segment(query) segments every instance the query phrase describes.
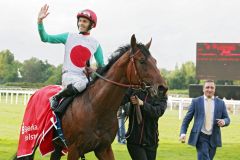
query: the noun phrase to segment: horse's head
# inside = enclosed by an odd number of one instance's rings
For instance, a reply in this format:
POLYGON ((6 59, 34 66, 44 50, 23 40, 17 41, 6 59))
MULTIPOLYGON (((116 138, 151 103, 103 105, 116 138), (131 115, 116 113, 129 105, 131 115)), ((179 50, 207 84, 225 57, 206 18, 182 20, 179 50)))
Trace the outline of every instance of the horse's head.
POLYGON ((140 85, 142 89, 148 89, 150 92, 151 96, 155 96, 157 95, 159 91, 161 91, 165 94, 168 88, 164 79, 160 73, 160 71, 157 67, 157 62, 155 58, 153 58, 149 51, 149 49, 151 45, 151 39, 146 45, 140 44, 139 45, 136 41, 135 35, 132 35, 131 40, 131 45, 129 53, 130 55, 130 63, 128 63, 127 70, 127 77, 130 84, 140 85))

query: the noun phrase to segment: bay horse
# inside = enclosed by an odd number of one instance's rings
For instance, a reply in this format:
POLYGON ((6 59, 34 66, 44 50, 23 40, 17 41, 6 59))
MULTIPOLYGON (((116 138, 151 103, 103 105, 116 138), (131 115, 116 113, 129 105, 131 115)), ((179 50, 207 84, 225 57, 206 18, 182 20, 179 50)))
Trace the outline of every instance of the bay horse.
MULTIPOLYGON (((99 72, 100 78, 99 77, 94 80, 93 84, 86 89, 81 96, 77 96, 74 100, 68 107, 62 118, 62 127, 65 139, 68 145, 68 151, 67 160, 77 160, 86 153, 94 151, 96 157, 100 160, 115 160, 111 145, 114 140, 118 129, 117 116, 117 111, 124 96, 127 89, 131 87, 133 88, 144 89, 148 86, 150 87, 150 92, 151 96, 156 96, 158 92, 158 87, 164 87, 167 91, 167 86, 156 65, 156 61, 152 56, 149 51, 152 39, 145 45, 136 42, 135 35, 132 35, 130 45, 125 46, 118 49, 109 61, 109 63, 99 72)), ((56 153, 60 151, 56 147, 51 156, 51 160, 57 160, 61 159, 61 154, 56 153)))

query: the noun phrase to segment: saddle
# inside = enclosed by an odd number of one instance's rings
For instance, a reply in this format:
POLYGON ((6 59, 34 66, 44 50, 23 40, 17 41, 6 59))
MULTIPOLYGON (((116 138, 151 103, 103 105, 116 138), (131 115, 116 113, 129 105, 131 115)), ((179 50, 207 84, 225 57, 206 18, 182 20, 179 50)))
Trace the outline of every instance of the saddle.
POLYGON ((54 110, 55 114, 57 114, 59 117, 61 119, 63 115, 64 115, 67 108, 73 101, 75 97, 79 96, 87 89, 90 84, 91 83, 88 83, 86 88, 81 92, 79 92, 76 94, 72 96, 68 97, 62 99, 56 109, 54 110))
POLYGON ((59 117, 61 119, 64 114, 66 110, 68 105, 70 105, 76 96, 73 96, 69 97, 62 99, 58 106, 54 111, 59 117))

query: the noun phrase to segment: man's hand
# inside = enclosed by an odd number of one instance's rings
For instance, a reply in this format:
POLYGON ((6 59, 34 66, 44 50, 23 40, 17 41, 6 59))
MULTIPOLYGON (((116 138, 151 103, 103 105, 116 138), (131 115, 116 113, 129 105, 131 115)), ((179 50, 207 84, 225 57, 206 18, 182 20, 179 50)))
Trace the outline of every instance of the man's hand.
POLYGON ((39 12, 38 17, 38 24, 42 23, 42 20, 47 17, 49 13, 48 10, 49 7, 46 3, 41 9, 39 12))
POLYGON ((179 141, 181 141, 181 143, 185 143, 186 139, 186 134, 181 134, 180 138, 179 136, 179 141))
POLYGON ((143 101, 136 96, 131 96, 130 98, 133 105, 138 105, 143 106, 143 101))
POLYGON ((216 119, 217 121, 217 123, 219 127, 223 127, 225 124, 225 123, 224 119, 216 119))
POLYGON ((83 71, 86 75, 87 76, 91 76, 92 73, 95 72, 95 69, 90 67, 85 67, 85 70, 83 71))

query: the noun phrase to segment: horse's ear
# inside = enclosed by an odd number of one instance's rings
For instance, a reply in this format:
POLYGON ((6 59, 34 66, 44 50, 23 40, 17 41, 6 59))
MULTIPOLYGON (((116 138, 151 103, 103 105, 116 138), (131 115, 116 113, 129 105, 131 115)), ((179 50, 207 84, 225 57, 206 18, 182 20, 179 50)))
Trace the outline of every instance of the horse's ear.
POLYGON ((148 49, 149 49, 151 45, 152 41, 152 37, 151 40, 144 46, 148 49))
POLYGON ((137 45, 135 35, 134 33, 131 38, 131 53, 134 53, 137 47, 137 45))

